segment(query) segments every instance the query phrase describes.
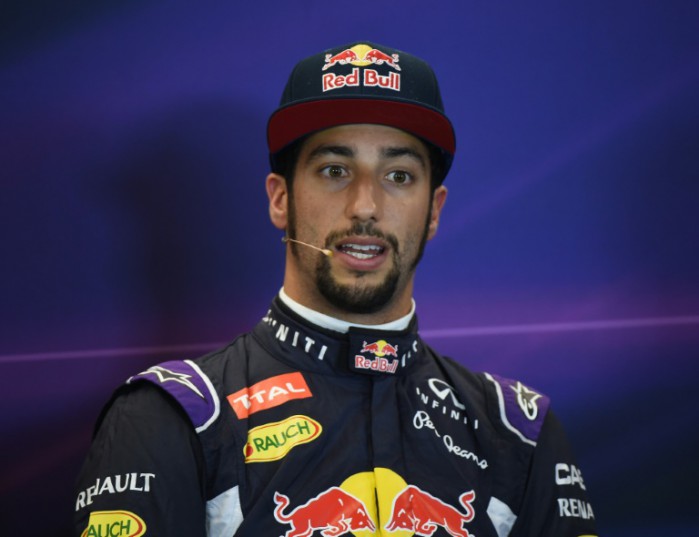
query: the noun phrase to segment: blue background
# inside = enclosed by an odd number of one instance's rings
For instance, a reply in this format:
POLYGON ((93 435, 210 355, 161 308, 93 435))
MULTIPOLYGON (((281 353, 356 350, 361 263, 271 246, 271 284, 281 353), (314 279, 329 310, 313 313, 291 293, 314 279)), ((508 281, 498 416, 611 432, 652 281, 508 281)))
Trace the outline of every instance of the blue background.
POLYGON ((438 74, 447 111, 458 133, 457 159, 446 183, 450 192, 438 237, 430 243, 418 274, 416 297, 423 335, 433 346, 472 368, 518 378, 550 395, 574 443, 603 536, 698 535, 699 315, 699 3, 691 1, 393 2, 210 2, 42 2, 5 2, 0 22, 0 262, 1 534, 67 536, 74 503, 73 481, 87 449, 94 420, 112 390, 128 376, 166 358, 197 356, 255 325, 281 284, 284 248, 267 217, 263 180, 267 170, 264 127, 295 61, 329 47, 364 38, 415 53, 429 61, 438 74))

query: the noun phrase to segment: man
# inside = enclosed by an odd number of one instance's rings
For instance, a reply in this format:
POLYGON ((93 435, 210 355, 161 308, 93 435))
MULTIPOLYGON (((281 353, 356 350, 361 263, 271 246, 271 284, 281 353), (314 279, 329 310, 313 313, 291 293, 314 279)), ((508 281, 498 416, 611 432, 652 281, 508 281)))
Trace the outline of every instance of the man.
POLYGON ((90 452, 80 477, 76 505, 76 531, 85 536, 175 535, 308 537, 312 535, 529 536, 573 537, 594 534, 594 516, 581 475, 545 396, 517 382, 487 374, 474 374, 431 350, 418 336, 412 296, 414 274, 426 242, 435 235, 447 192, 442 184, 455 151, 455 139, 431 68, 416 56, 365 41, 333 49, 301 61, 291 74, 279 109, 272 115, 267 129, 273 171, 266 180, 270 218, 288 242, 283 288, 258 326, 223 349, 196 360, 166 362, 134 376, 117 393, 101 417, 90 452))

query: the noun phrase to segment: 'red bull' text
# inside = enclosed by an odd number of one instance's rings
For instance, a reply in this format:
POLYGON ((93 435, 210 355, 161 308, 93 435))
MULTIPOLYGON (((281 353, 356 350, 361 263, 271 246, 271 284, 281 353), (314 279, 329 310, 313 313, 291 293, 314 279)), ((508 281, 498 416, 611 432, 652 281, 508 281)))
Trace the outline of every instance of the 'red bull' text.
POLYGON ((360 355, 355 355, 355 368, 370 370, 387 373, 395 373, 397 369, 399 361, 397 359, 390 361, 385 358, 378 357, 372 360, 360 355))
POLYGON ((392 72, 387 75, 380 75, 375 69, 364 69, 360 77, 360 68, 354 67, 349 75, 339 75, 332 73, 327 73, 322 76, 322 87, 324 92, 345 87, 357 87, 361 85, 365 87, 379 87, 393 90, 400 91, 400 74, 392 72))

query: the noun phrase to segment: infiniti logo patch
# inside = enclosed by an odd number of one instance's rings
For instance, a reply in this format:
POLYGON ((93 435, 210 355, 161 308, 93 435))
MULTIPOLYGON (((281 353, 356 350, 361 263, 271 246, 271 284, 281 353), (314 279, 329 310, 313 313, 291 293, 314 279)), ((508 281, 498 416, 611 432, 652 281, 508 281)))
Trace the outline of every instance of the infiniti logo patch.
POLYGON ((436 396, 444 402, 449 395, 454 406, 461 410, 465 410, 466 406, 461 403, 457 398, 454 392, 454 388, 442 380, 435 378, 431 378, 428 382, 429 387, 436 396))
POLYGON ((438 378, 428 378, 426 387, 415 386, 415 391, 421 403, 430 411, 430 415, 442 414, 443 416, 455 421, 465 424, 471 425, 474 429, 478 429, 478 419, 469 418, 466 413, 466 406, 457 396, 455 388, 443 380, 438 378))

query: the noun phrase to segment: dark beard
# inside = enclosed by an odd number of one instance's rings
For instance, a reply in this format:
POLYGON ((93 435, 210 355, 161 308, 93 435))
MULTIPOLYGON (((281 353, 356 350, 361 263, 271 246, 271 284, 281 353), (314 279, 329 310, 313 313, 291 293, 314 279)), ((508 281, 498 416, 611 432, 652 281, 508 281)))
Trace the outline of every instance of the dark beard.
POLYGON ((347 236, 370 236, 380 238, 390 244, 393 258, 392 268, 381 283, 370 287, 358 285, 362 278, 366 276, 366 272, 356 271, 357 285, 341 285, 332 277, 329 257, 324 256, 319 257, 315 272, 317 285, 320 292, 330 303, 344 311, 355 314, 374 313, 381 310, 391 299, 395 294, 400 277, 399 260, 399 247, 397 239, 394 235, 386 235, 373 229, 371 224, 357 222, 349 231, 331 233, 326 239, 326 248, 336 241, 347 236))
MULTIPOLYGON (((355 272, 357 279, 357 285, 341 285, 332 277, 329 257, 324 256, 320 257, 316 266, 316 283, 321 294, 332 304, 346 312, 357 314, 369 314, 378 312, 386 306, 395 295, 401 275, 400 268, 400 252, 397 238, 391 234, 387 235, 372 228, 372 223, 361 223, 357 222, 350 230, 342 233, 338 232, 331 233, 326 239, 325 248, 331 247, 332 243, 346 236, 371 236, 383 239, 391 245, 392 257, 392 268, 381 283, 370 287, 358 285, 366 273, 359 271, 355 272)), ((418 253, 410 266, 410 272, 414 271, 422 256, 427 241, 428 227, 426 223, 421 237, 418 253)))
MULTIPOLYGON (((398 241, 394 234, 387 235, 373 228, 373 222, 356 222, 351 229, 341 232, 332 232, 326 238, 324 248, 330 248, 334 241, 350 236, 373 236, 383 239, 391 245, 393 266, 382 282, 371 287, 355 285, 341 285, 333 277, 331 273, 330 259, 323 255, 319 256, 315 270, 316 284, 321 295, 331 304, 345 312, 356 314, 369 314, 378 312, 392 300, 395 294, 401 277, 400 266, 400 254, 398 241)), ((413 272, 416 268, 423 255, 427 240, 431 215, 431 197, 429 210, 420 241, 417 255, 410 265, 409 272, 413 272)), ((296 238, 296 218, 293 193, 289 192, 289 209, 288 234, 290 238, 296 238)), ((299 253, 294 243, 290 243, 292 254, 298 257, 299 253)), ((357 284, 367 273, 356 271, 357 284)))

